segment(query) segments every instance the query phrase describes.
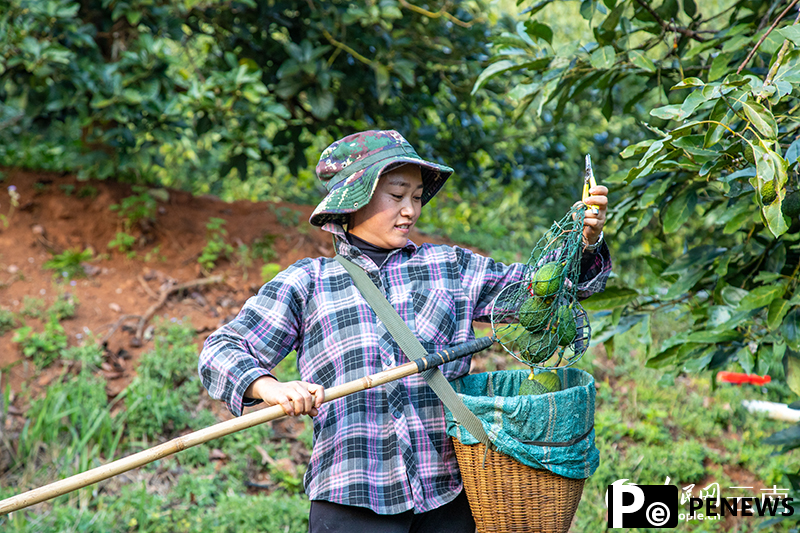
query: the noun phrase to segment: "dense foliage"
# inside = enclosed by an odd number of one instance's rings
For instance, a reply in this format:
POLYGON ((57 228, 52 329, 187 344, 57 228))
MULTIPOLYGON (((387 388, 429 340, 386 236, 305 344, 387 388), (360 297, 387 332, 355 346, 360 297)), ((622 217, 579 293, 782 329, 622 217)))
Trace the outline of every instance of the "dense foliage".
MULTIPOLYGON (((552 1, 544 0, 527 9, 527 18, 516 31, 494 39, 492 63, 482 74, 474 90, 498 75, 514 72, 519 76, 507 88, 509 96, 518 102, 518 112, 551 110, 557 121, 568 107, 582 101, 600 102, 604 116, 613 124, 617 115, 635 115, 649 134, 648 138, 624 149, 620 156, 637 161, 631 170, 622 170, 605 179, 617 192, 613 220, 615 238, 630 244, 641 243, 640 254, 659 281, 645 286, 616 286, 586 302, 591 308, 607 310, 600 336, 612 348, 613 336, 641 324, 642 338, 648 342, 651 317, 678 311, 691 325, 653 350, 647 366, 663 369, 668 379, 680 372, 697 372, 737 363, 743 371, 787 378, 790 388, 800 394, 800 184, 798 180, 800 81, 800 19, 794 2, 731 1, 714 9, 713 2, 624 0, 582 1, 579 12, 591 24, 593 39, 554 47, 553 29, 536 18, 552 1)), ((790 448, 800 446, 800 428, 772 441, 790 448)))
POLYGON ((487 36, 497 27, 513 27, 513 20, 489 16, 486 2, 433 3, 423 8, 402 0, 359 5, 348 2, 194 2, 34 0, 5 0, 0 13, 0 156, 1 164, 76 171, 82 176, 154 182, 232 197, 266 198, 311 201, 319 198, 312 170, 321 149, 336 138, 360 129, 393 128, 406 135, 422 155, 454 165, 459 189, 474 193, 492 183, 544 186, 560 177, 558 161, 567 149, 557 135, 534 142, 511 122, 513 107, 498 97, 469 94, 488 52, 487 36))

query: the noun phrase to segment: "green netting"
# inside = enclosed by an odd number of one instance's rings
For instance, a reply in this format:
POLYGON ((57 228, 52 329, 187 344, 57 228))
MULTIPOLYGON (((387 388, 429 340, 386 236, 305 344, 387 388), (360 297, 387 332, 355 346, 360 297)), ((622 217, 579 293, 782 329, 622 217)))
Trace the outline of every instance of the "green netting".
MULTIPOLYGON (((594 419, 595 409, 595 381, 590 374, 576 368, 559 368, 557 372, 562 384, 562 391, 539 395, 518 395, 517 391, 530 372, 526 370, 502 371, 467 375, 451 383, 465 404, 478 418, 498 451, 534 468, 545 469, 562 476, 574 479, 584 479, 593 474, 599 464, 599 453, 595 445, 594 419)), ((478 440, 456 422, 451 412, 446 410, 447 434, 467 445, 477 444, 478 440)))
POLYGON ((586 313, 577 300, 577 289, 583 244, 582 238, 584 217, 586 206, 582 204, 571 209, 560 221, 555 222, 536 244, 526 265, 527 269, 521 281, 505 287, 492 304, 491 321, 495 338, 509 353, 522 362, 532 367, 549 368, 571 365, 578 361, 588 347, 590 335, 589 322, 586 313))

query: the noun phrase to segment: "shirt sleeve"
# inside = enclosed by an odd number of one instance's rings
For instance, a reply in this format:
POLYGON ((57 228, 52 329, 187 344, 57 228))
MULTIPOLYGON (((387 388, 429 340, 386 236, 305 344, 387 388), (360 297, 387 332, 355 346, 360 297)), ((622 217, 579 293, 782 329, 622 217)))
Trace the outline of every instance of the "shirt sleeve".
POLYGON ((581 259, 579 282, 577 288, 577 295, 579 300, 585 299, 597 292, 602 292, 605 288, 607 281, 612 269, 612 263, 608 246, 604 240, 595 252, 584 252, 581 259))
POLYGON ((491 305, 497 295, 509 284, 521 281, 526 266, 521 263, 515 263, 511 265, 506 265, 466 249, 455 247, 456 256, 460 270, 462 286, 467 295, 474 304, 474 312, 473 319, 479 321, 486 321, 490 320, 491 305))
POLYGON ((279 274, 271 281, 262 286, 257 295, 249 298, 235 319, 217 330, 207 338, 201 351, 198 364, 198 370, 203 383, 212 398, 224 401, 232 414, 240 417, 244 406, 260 403, 260 400, 244 399, 244 393, 251 383, 261 376, 270 375, 270 371, 288 354, 299 347, 299 341, 302 337, 303 312, 308 296, 311 277, 299 262, 279 274))
MULTIPOLYGON (((497 295, 509 284, 519 282, 525 273, 526 265, 521 263, 507 265, 465 249, 455 247, 457 258, 461 270, 462 284, 467 294, 475 304, 474 319, 478 321, 489 321, 492 303, 497 295)), ((604 289, 612 267, 609 249, 605 241, 594 253, 584 253, 581 258, 580 275, 577 287, 577 295, 580 300, 587 298, 591 295, 604 289)))

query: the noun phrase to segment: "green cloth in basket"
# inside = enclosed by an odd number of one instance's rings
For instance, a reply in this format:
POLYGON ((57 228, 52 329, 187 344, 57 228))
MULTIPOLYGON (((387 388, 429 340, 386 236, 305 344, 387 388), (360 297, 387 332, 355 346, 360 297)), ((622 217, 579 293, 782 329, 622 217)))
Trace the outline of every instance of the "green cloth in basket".
MULTIPOLYGON (((591 476, 599 465, 599 453, 595 445, 594 419, 595 409, 595 380, 588 372, 572 368, 557 369, 562 385, 562 391, 534 396, 517 394, 521 383, 529 374, 529 370, 501 371, 467 375, 450 382, 466 405, 481 421, 490 439, 498 451, 534 468, 545 469, 567 478, 582 479, 591 476)), ((446 409, 448 435, 459 439, 462 444, 472 445, 480 442, 456 422, 452 413, 446 409)))

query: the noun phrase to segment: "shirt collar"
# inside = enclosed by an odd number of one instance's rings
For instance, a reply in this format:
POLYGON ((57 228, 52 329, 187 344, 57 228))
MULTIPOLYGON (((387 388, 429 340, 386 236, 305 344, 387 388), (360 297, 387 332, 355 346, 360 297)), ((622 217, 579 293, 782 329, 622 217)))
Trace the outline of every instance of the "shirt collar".
MULTIPOLYGON (((354 247, 347 241, 343 226, 334 222, 329 222, 322 226, 322 230, 327 231, 333 234, 335 251, 347 258, 353 258, 357 257, 354 251, 354 247)), ((408 251, 412 254, 416 252, 419 247, 409 239, 406 244, 406 245, 400 249, 408 251)), ((393 251, 390 256, 397 252, 393 251)))

